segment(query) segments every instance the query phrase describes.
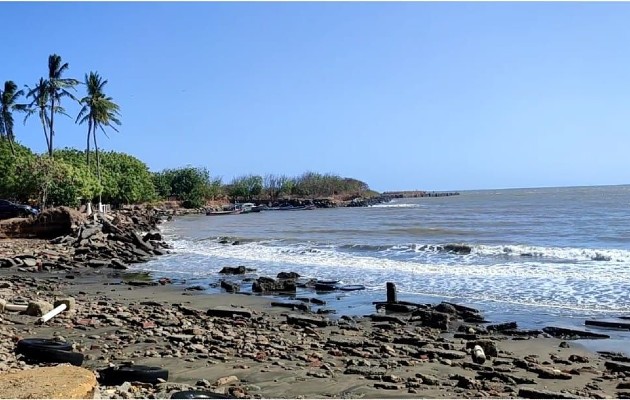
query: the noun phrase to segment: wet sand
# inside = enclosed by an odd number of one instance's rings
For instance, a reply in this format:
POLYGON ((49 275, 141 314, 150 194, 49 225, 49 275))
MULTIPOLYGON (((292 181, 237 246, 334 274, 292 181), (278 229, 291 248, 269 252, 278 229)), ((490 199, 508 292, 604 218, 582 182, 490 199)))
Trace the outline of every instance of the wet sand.
POLYGON ((453 337, 454 333, 408 323, 379 322, 366 318, 342 318, 331 325, 322 327, 290 319, 303 313, 272 306, 270 298, 231 294, 210 295, 185 290, 182 286, 166 285, 140 287, 122 283, 123 279, 102 274, 81 274, 70 280, 63 274, 39 274, 0 270, 0 282, 9 282, 9 286, 0 290, 0 297, 12 301, 17 298, 53 301, 56 297, 73 296, 77 303, 76 311, 63 313, 43 325, 36 325, 37 318, 13 312, 1 313, 0 370, 9 371, 34 367, 17 359, 12 350, 16 339, 31 337, 60 337, 75 344, 76 350, 86 355, 84 367, 94 370, 131 361, 138 364, 164 367, 169 371, 168 383, 150 386, 100 387, 100 396, 106 398, 165 398, 178 389, 196 388, 247 398, 411 398, 516 397, 571 396, 604 398, 630 396, 630 367, 614 372, 605 364, 609 360, 589 351, 574 342, 544 337, 530 337, 520 340, 497 334, 478 336, 489 349, 496 348, 497 352, 482 364, 473 363, 466 339, 453 337), (251 317, 217 317, 206 315, 206 311, 219 306, 228 306, 251 311, 251 317), (527 389, 544 390, 554 393, 534 392, 533 396, 527 389))

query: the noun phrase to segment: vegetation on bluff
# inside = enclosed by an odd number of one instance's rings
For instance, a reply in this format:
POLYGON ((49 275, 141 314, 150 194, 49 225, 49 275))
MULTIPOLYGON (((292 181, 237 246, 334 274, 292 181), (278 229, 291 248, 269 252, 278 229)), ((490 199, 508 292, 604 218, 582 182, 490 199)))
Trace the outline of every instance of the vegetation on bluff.
POLYGON ((95 72, 86 73, 83 82, 66 76, 70 67, 59 55, 53 54, 48 57, 47 77, 42 77, 31 87, 25 84, 26 90, 19 90, 16 83, 9 80, 0 88, 0 197, 34 203, 42 207, 53 205, 77 206, 83 201, 108 203, 115 206, 175 198, 182 201, 184 207, 194 208, 204 206, 207 200, 223 199, 228 202, 247 200, 275 201, 285 197, 316 198, 338 196, 345 198, 368 196, 373 194, 366 183, 352 178, 343 178, 337 175, 308 172, 296 177, 281 175, 247 175, 234 178, 229 184, 223 184, 221 178, 212 177, 207 169, 189 166, 152 173, 142 161, 128 154, 113 151, 101 152, 98 147, 97 132, 106 133, 105 128, 116 130, 122 124, 120 108, 104 91, 108 81, 95 72), (54 149, 56 115, 70 117, 64 106, 69 102, 76 102, 80 109, 74 123, 87 126, 86 151, 68 148, 54 149), (35 114, 39 117, 46 143, 46 152, 38 155, 19 143, 14 116, 19 113, 25 114, 24 124, 35 114), (82 98, 76 96, 78 87, 86 89, 82 98))

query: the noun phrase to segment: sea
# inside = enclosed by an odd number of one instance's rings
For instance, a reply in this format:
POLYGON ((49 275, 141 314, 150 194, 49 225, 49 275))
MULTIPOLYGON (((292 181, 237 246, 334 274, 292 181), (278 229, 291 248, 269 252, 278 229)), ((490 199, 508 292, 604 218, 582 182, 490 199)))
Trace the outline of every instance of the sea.
MULTIPOLYGON (((183 285, 202 285, 209 294, 221 292, 218 272, 224 267, 244 266, 257 270, 245 276, 241 290, 251 292, 251 279, 260 276, 274 277, 280 272, 297 272, 303 279, 336 280, 341 285, 363 285, 365 290, 318 293, 310 289, 298 289, 297 297, 316 297, 328 303, 320 308, 335 310, 334 316, 373 314, 376 310, 373 302, 386 300, 386 282, 394 282, 398 290, 398 299, 422 303, 452 302, 479 308, 489 322, 498 323, 515 321, 522 329, 540 329, 546 326, 574 328, 609 334, 612 338, 590 347, 600 349, 629 347, 630 332, 626 330, 597 329, 583 326, 586 319, 613 319, 630 315, 630 185, 617 186, 546 188, 462 191, 456 196, 394 199, 390 202, 369 207, 320 209, 301 211, 275 211, 225 216, 190 215, 176 218, 162 225, 163 236, 173 246, 172 253, 133 268, 150 272, 155 278, 168 277, 183 285), (448 245, 466 245, 471 252, 450 252, 448 245)), ((227 277, 237 282, 240 277, 227 277)))

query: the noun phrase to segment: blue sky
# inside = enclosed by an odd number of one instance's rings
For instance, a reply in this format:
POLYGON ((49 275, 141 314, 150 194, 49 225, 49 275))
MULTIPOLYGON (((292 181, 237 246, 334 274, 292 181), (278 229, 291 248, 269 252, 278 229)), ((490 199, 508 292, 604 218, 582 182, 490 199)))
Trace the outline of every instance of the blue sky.
MULTIPOLYGON (((614 184, 629 184, 630 111, 630 3, 56 3, 0 3, 5 39, 1 41, 0 79, 31 85, 47 73, 47 56, 55 52, 71 65, 67 76, 80 78, 93 69, 109 80, 106 90, 122 108, 123 127, 100 140, 103 149, 127 152, 145 161, 152 171, 189 165, 207 167, 213 175, 228 180, 247 173, 281 173, 294 176, 306 171, 330 172, 363 180, 376 190, 423 189, 438 190, 614 184)), ((85 148, 86 128, 67 118, 57 125, 55 146, 85 148)), ((42 129, 35 118, 15 127, 18 140, 36 151, 45 151, 42 129)), ((79 106, 64 104, 74 116, 79 106)))

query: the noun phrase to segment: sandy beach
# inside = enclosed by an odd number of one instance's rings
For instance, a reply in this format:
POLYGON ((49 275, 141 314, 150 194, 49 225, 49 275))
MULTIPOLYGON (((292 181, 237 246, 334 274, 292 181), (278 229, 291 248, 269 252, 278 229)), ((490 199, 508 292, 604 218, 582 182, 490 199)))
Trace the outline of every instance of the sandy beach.
POLYGON ((8 311, 2 314, 0 371, 7 372, 36 367, 15 358, 14 349, 16 340, 29 337, 46 338, 59 337, 74 344, 74 348, 87 356, 83 366, 93 371, 130 361, 139 365, 159 366, 169 371, 168 382, 155 385, 137 384, 98 388, 101 398, 168 398, 174 391, 196 388, 243 398, 373 398, 566 397, 608 398, 630 396, 630 366, 588 351, 572 342, 543 336, 515 338, 496 333, 472 335, 474 328, 467 328, 463 337, 455 338, 455 333, 427 327, 404 318, 380 321, 369 318, 341 318, 327 324, 318 324, 325 318, 272 306, 270 298, 234 294, 206 295, 173 285, 142 286, 119 272, 99 270, 65 274, 24 273, 3 269, 0 273, 0 297, 15 303, 25 300, 44 300, 52 303, 56 298, 71 296, 76 300, 76 310, 63 313, 42 325, 36 324, 36 317, 8 311), (486 348, 487 360, 482 364, 472 362, 468 342, 479 342, 486 348), (243 311, 251 311, 251 315, 221 317, 208 315, 208 311, 224 306, 243 311))

